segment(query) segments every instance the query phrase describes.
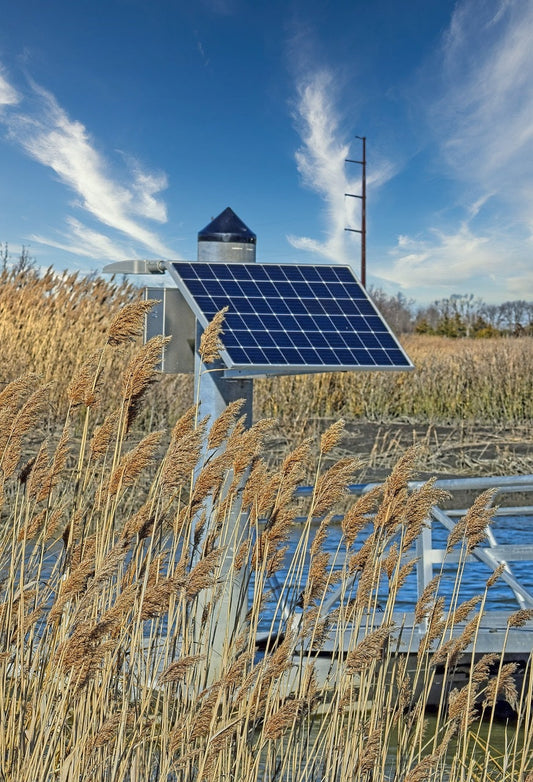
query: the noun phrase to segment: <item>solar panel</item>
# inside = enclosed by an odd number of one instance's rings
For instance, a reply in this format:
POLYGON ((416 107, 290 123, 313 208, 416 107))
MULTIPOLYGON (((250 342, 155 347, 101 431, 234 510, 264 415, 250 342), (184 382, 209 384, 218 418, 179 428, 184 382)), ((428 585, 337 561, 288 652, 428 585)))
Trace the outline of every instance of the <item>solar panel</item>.
POLYGON ((225 376, 253 377, 258 375, 291 374, 334 371, 411 369, 412 364, 380 314, 349 267, 340 265, 316 265, 196 262, 179 261, 168 263, 168 269, 199 322, 203 327, 224 307, 228 307, 223 326, 222 340, 224 349, 221 355, 226 368, 225 376))

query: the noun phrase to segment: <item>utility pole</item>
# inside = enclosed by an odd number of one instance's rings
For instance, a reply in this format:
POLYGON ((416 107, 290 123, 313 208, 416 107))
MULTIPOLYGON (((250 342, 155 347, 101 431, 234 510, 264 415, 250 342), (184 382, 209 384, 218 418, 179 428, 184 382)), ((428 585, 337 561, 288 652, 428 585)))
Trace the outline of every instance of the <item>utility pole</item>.
POLYGON ((358 160, 346 159, 345 162, 358 164, 362 166, 362 191, 360 195, 345 192, 345 196, 361 199, 361 229, 345 228, 346 231, 355 232, 361 234, 361 274, 360 276, 363 287, 366 287, 366 137, 354 136, 362 141, 362 159, 358 160))

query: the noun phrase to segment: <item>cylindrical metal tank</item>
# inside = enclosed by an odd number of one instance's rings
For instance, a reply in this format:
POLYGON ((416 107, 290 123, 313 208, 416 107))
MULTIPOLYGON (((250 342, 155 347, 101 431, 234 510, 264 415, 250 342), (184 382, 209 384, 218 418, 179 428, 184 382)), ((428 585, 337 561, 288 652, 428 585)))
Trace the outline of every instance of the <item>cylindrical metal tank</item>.
POLYGON ((209 262, 244 263, 256 261, 256 236, 234 212, 231 208, 227 208, 198 233, 198 261, 209 262))

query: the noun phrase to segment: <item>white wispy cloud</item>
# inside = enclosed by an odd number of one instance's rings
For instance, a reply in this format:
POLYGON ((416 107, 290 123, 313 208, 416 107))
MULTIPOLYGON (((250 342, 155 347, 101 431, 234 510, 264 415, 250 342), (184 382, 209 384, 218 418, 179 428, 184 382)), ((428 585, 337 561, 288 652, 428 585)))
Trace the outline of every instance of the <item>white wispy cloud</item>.
MULTIPOLYGON (((345 161, 350 155, 350 146, 341 128, 342 116, 339 107, 340 101, 333 72, 324 69, 300 81, 297 89, 298 95, 294 119, 302 144, 295 154, 296 163, 304 185, 320 195, 325 203, 325 239, 288 235, 289 242, 296 248, 313 252, 333 261, 346 262, 354 253, 348 249, 346 238, 346 227, 359 227, 360 199, 347 198, 344 193, 361 194, 361 173, 359 167, 353 176, 348 176, 348 167, 345 161)), ((378 186, 391 178, 395 172, 390 162, 374 167, 367 179, 367 187, 378 186)))
POLYGON ((455 180, 458 204, 464 209, 464 218, 455 225, 449 222, 444 228, 435 215, 435 224, 442 227, 429 229, 424 237, 401 237, 392 254, 394 261, 391 268, 380 267, 380 275, 407 288, 440 286, 448 292, 458 285, 496 299, 533 297, 533 278, 531 259, 533 228, 533 31, 533 4, 519 0, 460 0, 455 7, 436 59, 431 64, 431 91, 426 104, 429 125, 447 176, 455 180))
MULTIPOLYGON (((507 299, 527 299, 533 290, 533 266, 526 258, 528 242, 513 241, 495 231, 473 232, 465 221, 456 232, 445 232, 433 229, 428 237, 416 238, 405 235, 399 237, 397 246, 390 253, 391 260, 378 261, 372 270, 382 280, 398 286, 407 293, 423 300, 443 297, 461 291, 474 292, 489 301, 501 301, 507 299)), ((530 244, 529 251, 533 250, 530 244)))
POLYGON ((398 244, 391 254, 394 259, 391 269, 386 264, 376 265, 376 272, 384 279, 400 283, 405 280, 405 287, 426 287, 435 289, 452 285, 460 285, 472 277, 482 274, 494 278, 509 270, 502 263, 501 252, 503 248, 494 235, 480 235, 471 231, 468 224, 464 221, 455 233, 446 233, 433 228, 429 238, 415 238, 405 235, 398 237, 398 244))
MULTIPOLYGON (((520 0, 511 0, 504 4, 495 0, 463 0, 456 8, 443 43, 442 55, 444 92, 432 108, 434 127, 438 127, 441 146, 447 162, 457 176, 483 190, 497 190, 505 200, 517 204, 528 187, 533 173, 533 17, 533 4, 520 0)), ((526 208, 530 216, 532 203, 528 203, 526 208)))
POLYGON ((0 67, 0 111, 3 106, 10 106, 15 105, 19 102, 20 98, 18 93, 9 82, 1 66, 0 67))
POLYGON ((67 216, 65 221, 68 227, 66 232, 59 231, 57 239, 38 234, 33 234, 28 237, 31 242, 55 248, 86 258, 120 259, 135 255, 135 249, 113 240, 104 234, 89 227, 73 217, 67 216))
MULTIPOLYGON (((14 109, 0 116, 0 121, 6 125, 9 139, 36 161, 53 170, 58 178, 75 196, 75 206, 82 209, 98 222, 127 239, 134 252, 162 257, 176 257, 175 252, 165 244, 155 232, 146 227, 144 221, 166 222, 166 207, 159 194, 167 187, 166 175, 144 171, 138 162, 130 160, 130 170, 118 178, 110 177, 110 164, 97 149, 87 129, 81 122, 71 119, 50 92, 30 80, 29 87, 30 91, 25 100, 4 80, 4 87, 0 86, 0 95, 6 95, 14 109)), ((61 238, 34 236, 35 241, 88 257, 116 257, 116 252, 122 247, 121 241, 91 228, 71 216, 66 215, 67 233, 61 238)))

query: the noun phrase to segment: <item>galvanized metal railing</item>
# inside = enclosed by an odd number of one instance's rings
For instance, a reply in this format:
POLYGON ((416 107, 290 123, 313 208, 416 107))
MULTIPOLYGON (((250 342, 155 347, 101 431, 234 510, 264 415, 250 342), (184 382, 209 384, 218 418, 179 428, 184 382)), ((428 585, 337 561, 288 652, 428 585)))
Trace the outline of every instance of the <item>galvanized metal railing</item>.
MULTIPOLYGON (((485 564, 490 570, 495 571, 501 564, 506 563, 500 578, 509 586, 519 608, 533 608, 533 595, 519 581, 513 573, 510 562, 529 561, 533 564, 533 543, 499 544, 491 528, 487 527, 487 536, 488 546, 477 546, 469 556, 467 561, 471 562, 476 560, 485 564)), ((446 552, 445 548, 433 546, 432 524, 442 525, 448 532, 452 531, 457 523, 454 519, 467 513, 466 509, 454 508, 444 510, 436 506, 431 509, 428 527, 424 527, 416 543, 417 600, 434 576, 434 566, 441 565, 445 561, 450 564, 458 563, 462 554, 457 551, 446 552)), ((453 496, 459 492, 495 489, 497 499, 504 495, 533 493, 533 475, 514 475, 464 478, 440 479, 435 482, 435 486, 448 491, 453 496)), ((533 505, 521 505, 517 504, 494 508, 494 516, 533 516, 533 505)), ((353 484, 348 487, 351 494, 363 495, 380 484, 376 483, 353 484)), ((326 615, 339 599, 340 593, 334 591, 322 606, 321 615, 326 615)), ((297 488, 296 496, 311 496, 313 491, 312 485, 297 488)), ((423 485, 423 481, 414 481, 407 484, 410 490, 418 489, 423 485)), ((282 589, 279 583, 271 583, 275 595, 281 596, 282 589)), ((290 609, 286 605, 282 613, 288 614, 290 609)))

